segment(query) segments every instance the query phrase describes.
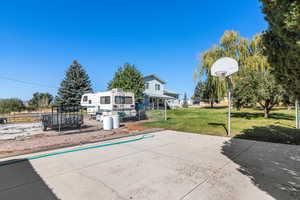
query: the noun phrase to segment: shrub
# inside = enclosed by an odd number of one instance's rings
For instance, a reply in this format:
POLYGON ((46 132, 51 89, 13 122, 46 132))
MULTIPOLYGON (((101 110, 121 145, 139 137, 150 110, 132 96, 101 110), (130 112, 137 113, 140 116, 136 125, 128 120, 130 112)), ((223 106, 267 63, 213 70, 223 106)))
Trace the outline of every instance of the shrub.
POLYGON ((8 99, 0 100, 0 113, 6 113, 15 112, 19 112, 23 110, 24 108, 25 110, 25 106, 21 100, 14 98, 10 98, 12 99, 8 99))

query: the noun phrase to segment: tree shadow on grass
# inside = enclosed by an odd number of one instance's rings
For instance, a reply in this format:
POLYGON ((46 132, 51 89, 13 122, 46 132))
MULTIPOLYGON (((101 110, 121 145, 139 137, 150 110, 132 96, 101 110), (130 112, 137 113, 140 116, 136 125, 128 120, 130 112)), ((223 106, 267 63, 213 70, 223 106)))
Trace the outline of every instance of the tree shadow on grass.
MULTIPOLYGON (((260 118, 264 117, 264 114, 261 112, 232 112, 231 115, 234 118, 241 118, 250 119, 248 120, 255 118, 260 118)), ((279 113, 270 113, 269 118, 270 119, 287 120, 295 120, 294 116, 288 115, 289 114, 279 113)))
MULTIPOLYGON (((236 170, 249 178, 256 187, 270 195, 275 199, 279 200, 283 199, 288 200, 300 200, 300 146, 292 145, 284 145, 287 144, 300 144, 300 131, 286 127, 276 126, 271 126, 269 127, 255 127, 252 129, 245 130, 243 134, 235 137, 224 143, 222 147, 222 153, 238 165, 236 170), (240 138, 263 141, 276 142, 276 143, 257 142, 238 139, 240 138), (240 153, 233 155, 234 151, 240 153), (284 144, 275 144, 277 143, 286 143, 284 144)), ((244 188, 239 188, 240 192, 248 189, 244 188)))
POLYGON ((1 162, 0 163, 0 199, 14 200, 20 199, 25 200, 45 199, 58 200, 56 196, 38 174, 33 167, 30 162, 26 159, 15 159, 17 160, 12 160, 1 162))
POLYGON ((226 107, 228 106, 217 106, 215 107, 206 106, 202 107, 199 107, 200 110, 201 108, 208 109, 213 109, 211 110, 217 109, 221 109, 219 110, 224 109, 228 108, 226 107))
POLYGON ((289 144, 300 145, 300 130, 292 128, 281 126, 269 125, 271 126, 263 126, 257 127, 259 126, 254 126, 253 128, 242 130, 241 134, 236 136, 236 138, 244 139, 248 139, 260 141, 271 142, 276 143, 289 144))
MULTIPOLYGON (((287 107, 274 107, 273 106, 272 111, 287 111, 288 110, 287 107)), ((259 107, 247 107, 252 109, 255 110, 263 111, 263 108, 258 106, 259 107)), ((292 107, 291 109, 293 109, 292 107)))

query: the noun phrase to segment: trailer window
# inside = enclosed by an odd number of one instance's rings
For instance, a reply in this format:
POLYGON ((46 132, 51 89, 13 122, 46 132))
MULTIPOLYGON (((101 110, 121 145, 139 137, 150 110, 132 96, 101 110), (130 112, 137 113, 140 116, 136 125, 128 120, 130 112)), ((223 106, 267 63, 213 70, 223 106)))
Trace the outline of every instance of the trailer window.
POLYGON ((111 98, 110 100, 110 96, 103 96, 105 97, 100 97, 100 104, 110 104, 111 98))
POLYGON ((125 104, 132 104, 133 102, 133 101, 132 97, 128 96, 126 96, 125 99, 125 104))
POLYGON ((115 96, 115 104, 124 104, 124 97, 122 96, 115 96))
POLYGON ((87 102, 88 100, 88 96, 84 96, 83 98, 83 102, 87 102))

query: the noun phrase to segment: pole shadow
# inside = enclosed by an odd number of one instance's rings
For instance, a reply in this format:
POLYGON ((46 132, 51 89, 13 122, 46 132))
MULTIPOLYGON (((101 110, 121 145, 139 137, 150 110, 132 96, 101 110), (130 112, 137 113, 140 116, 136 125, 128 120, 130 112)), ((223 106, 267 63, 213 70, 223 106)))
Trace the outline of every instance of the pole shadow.
POLYGON ((225 124, 223 123, 208 123, 209 126, 222 126, 226 132, 227 136, 228 134, 228 130, 225 124))

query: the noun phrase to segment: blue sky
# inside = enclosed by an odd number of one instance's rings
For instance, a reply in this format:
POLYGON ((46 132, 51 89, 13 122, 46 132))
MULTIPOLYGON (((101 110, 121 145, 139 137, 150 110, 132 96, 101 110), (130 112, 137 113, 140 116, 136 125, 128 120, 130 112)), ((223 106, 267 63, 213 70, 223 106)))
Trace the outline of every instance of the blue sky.
POLYGON ((154 0, 150 1, 138 0, 114 0, 108 1, 100 0, 90 1, 68 0, 34 1, 30 0, 24 1, 1 1, 0 16, 0 98, 16 97, 27 101, 34 92, 48 92, 55 95, 66 70, 74 58, 85 67, 92 81, 94 90, 99 91, 105 90, 108 82, 112 77, 117 68, 126 62, 135 64, 144 75, 155 74, 167 82, 167 88, 182 93, 187 92, 190 97, 194 89, 193 73, 199 63, 199 54, 218 42, 220 37, 225 30, 236 30, 243 36, 249 38, 265 29, 267 25, 263 18, 258 0, 229 0, 225 1, 199 0, 192 1, 188 0, 154 0), (36 83, 52 87, 33 86, 3 79, 1 77, 6 77, 36 83))

